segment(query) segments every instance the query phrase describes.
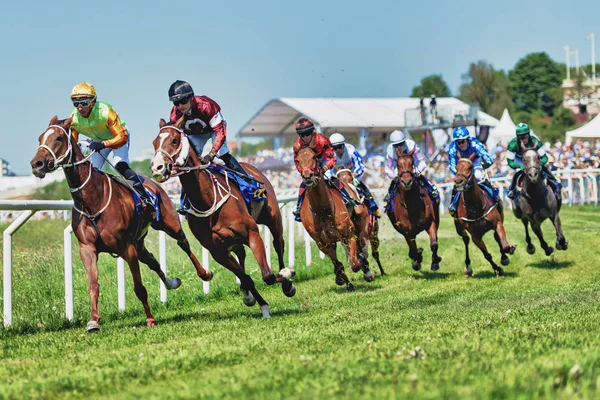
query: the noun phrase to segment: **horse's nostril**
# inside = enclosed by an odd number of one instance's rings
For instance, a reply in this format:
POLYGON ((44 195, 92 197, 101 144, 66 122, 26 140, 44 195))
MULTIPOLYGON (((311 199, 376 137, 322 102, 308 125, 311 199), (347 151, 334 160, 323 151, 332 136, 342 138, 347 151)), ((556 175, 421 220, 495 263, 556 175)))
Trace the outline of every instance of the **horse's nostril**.
POLYGON ((44 164, 43 161, 39 160, 36 162, 35 162, 34 166, 37 170, 38 169, 42 168, 44 164))
POLYGON ((164 166, 162 165, 158 165, 156 168, 157 171, 161 171, 162 170, 164 166))

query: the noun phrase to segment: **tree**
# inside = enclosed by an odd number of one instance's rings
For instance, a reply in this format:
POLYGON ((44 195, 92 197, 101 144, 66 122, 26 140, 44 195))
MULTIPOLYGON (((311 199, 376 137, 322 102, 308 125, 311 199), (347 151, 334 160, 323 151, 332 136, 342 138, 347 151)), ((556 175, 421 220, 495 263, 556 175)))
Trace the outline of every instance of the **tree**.
POLYGON ((562 74, 558 64, 553 61, 544 51, 539 53, 531 53, 518 61, 514 69, 509 72, 509 76, 512 98, 517 109, 530 112, 534 110, 542 110, 548 115, 552 115, 553 110, 560 104, 560 96, 556 96, 556 88, 560 89, 562 82, 562 74))
POLYGON ((508 108, 510 113, 514 111, 514 105, 509 93, 509 85, 508 78, 505 72, 501 70, 497 71, 489 64, 484 61, 480 61, 470 65, 467 73, 463 74, 463 79, 464 83, 461 85, 459 98, 464 101, 470 103, 478 103, 483 111, 489 113, 498 118, 502 115, 503 109, 508 108))
POLYGON ((447 84, 443 79, 441 74, 437 75, 432 75, 424 77, 421 81, 419 86, 412 87, 412 92, 410 97, 429 97, 432 93, 439 97, 447 97, 451 96, 450 90, 447 84))

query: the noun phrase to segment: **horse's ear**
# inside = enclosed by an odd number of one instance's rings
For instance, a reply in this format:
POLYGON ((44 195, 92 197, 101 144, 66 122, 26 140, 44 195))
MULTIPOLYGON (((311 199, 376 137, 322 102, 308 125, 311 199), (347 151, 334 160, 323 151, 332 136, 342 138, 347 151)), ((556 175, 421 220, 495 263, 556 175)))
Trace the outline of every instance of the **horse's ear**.
POLYGON ((58 119, 57 115, 54 115, 51 119, 48 126, 53 125, 58 121, 58 119))
POLYGON ((184 118, 183 116, 179 118, 175 123, 175 127, 179 128, 180 130, 183 127, 184 123, 184 118))
POLYGON ((159 128, 163 128, 167 124, 165 120, 161 118, 159 122, 159 128))

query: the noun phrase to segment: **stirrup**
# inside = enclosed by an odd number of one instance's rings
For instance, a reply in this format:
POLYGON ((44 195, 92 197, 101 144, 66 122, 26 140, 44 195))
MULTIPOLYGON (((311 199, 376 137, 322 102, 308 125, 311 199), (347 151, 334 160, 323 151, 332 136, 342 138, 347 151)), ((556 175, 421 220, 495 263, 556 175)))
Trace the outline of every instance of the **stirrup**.
POLYGON ((179 208, 178 210, 177 208, 177 213, 181 215, 187 215, 188 211, 189 213, 189 208, 179 208))
POLYGON ((292 213, 295 217, 299 217, 300 215, 300 207, 296 207, 292 212, 292 213))

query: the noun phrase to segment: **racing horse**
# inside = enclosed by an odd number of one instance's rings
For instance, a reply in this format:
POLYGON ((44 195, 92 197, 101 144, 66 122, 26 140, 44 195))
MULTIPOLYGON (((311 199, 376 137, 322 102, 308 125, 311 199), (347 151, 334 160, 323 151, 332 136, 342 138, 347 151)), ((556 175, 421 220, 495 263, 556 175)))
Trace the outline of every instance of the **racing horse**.
POLYGON ((502 202, 495 202, 480 186, 476 181, 472 159, 474 155, 458 159, 456 167, 457 171, 454 181, 454 187, 459 193, 459 197, 454 222, 457 233, 461 236, 465 245, 466 253, 464 275, 472 276, 473 271, 470 262, 468 245, 470 241, 469 234, 475 244, 482 252, 487 261, 491 264, 496 276, 503 276, 505 271, 493 261, 492 255, 488 252, 483 239, 484 234, 490 230, 494 230, 494 237, 500 248, 501 256, 501 264, 505 266, 509 264, 510 260, 507 254, 513 255, 517 245, 510 245, 507 240, 505 230, 503 225, 504 217, 502 202))
POLYGON ((98 304, 99 290, 97 261, 99 253, 105 252, 122 257, 128 264, 133 278, 135 294, 143 305, 146 315, 146 325, 152 327, 156 322, 149 308, 146 289, 142 283, 139 265, 139 261, 145 264, 158 275, 168 289, 174 289, 180 286, 181 282, 178 278, 171 279, 165 276, 157 260, 145 247, 144 240, 147 234, 148 226, 164 231, 178 242, 179 247, 185 251, 195 267, 198 275, 204 281, 212 280, 212 272, 205 270, 191 251, 174 206, 165 191, 158 184, 147 179, 143 180, 145 188, 156 196, 158 204, 158 216, 155 220, 148 212, 137 213, 134 199, 130 190, 118 182, 117 178, 99 171, 93 167, 90 161, 82 153, 70 130, 71 118, 59 121, 55 115, 51 120, 47 129, 39 136, 39 147, 31 162, 32 173, 37 177, 44 178, 47 173, 62 167, 74 202, 72 213, 72 227, 80 247, 80 256, 87 272, 91 305, 90 319, 86 326, 88 332, 100 330, 98 304))
POLYGON ((252 202, 249 210, 237 185, 229 183, 229 175, 215 172, 209 168, 210 164, 201 164, 199 156, 191 147, 188 139, 183 130, 183 117, 174 124, 168 124, 162 118, 159 123, 159 132, 153 143, 155 152, 151 166, 153 178, 159 182, 167 181, 173 174, 178 176, 191 204, 190 212, 186 216, 191 231, 204 248, 210 252, 214 260, 235 274, 240 281, 244 304, 251 307, 258 301, 264 318, 270 317, 268 304, 257 290, 252 279, 245 271, 245 252, 244 245, 249 246, 255 257, 261 270, 263 281, 269 286, 281 282, 283 293, 290 298, 296 294, 296 288, 290 280, 296 272, 284 265, 284 244, 282 219, 273 187, 264 175, 254 166, 242 162, 243 168, 255 179, 263 184, 267 194, 267 201, 252 202), (269 229, 273 237, 273 244, 278 257, 280 274, 274 275, 267 261, 265 247, 257 224, 265 224, 269 229), (237 255, 237 259, 231 253, 237 255))
POLYGON ((551 255, 554 249, 545 242, 541 228, 542 222, 549 218, 552 222, 555 228, 557 238, 556 245, 556 250, 567 250, 568 244, 562 231, 561 221, 559 216, 562 200, 560 190, 555 194, 551 188, 546 185, 542 176, 542 172, 541 161, 538 152, 534 149, 528 149, 523 152, 522 158, 524 166, 523 183, 522 188, 517 194, 513 211, 514 215, 521 220, 525 228, 527 247, 527 251, 530 255, 535 253, 535 247, 532 243, 529 233, 528 225, 530 224, 547 256, 551 255))
POLYGON ((439 269, 439 263, 443 260, 438 254, 437 232, 439 225, 439 202, 434 202, 426 189, 417 183, 418 179, 414 172, 413 157, 414 150, 409 153, 402 153, 396 148, 398 157, 397 162, 398 175, 392 185, 398 185, 393 195, 389 200, 390 205, 386 208, 386 212, 393 226, 405 239, 409 247, 409 256, 412 261, 413 270, 421 270, 423 248, 417 248, 416 237, 421 231, 427 231, 430 239, 430 247, 432 254, 431 270, 435 271, 439 269))
MULTIPOLYGON (((364 211, 354 213, 353 217, 353 221, 355 225, 355 229, 362 228, 358 235, 358 244, 360 248, 359 254, 366 259, 368 256, 368 244, 371 243, 371 253, 378 265, 381 275, 385 275, 379 256, 379 250, 380 242, 378 236, 379 228, 378 219, 375 215, 368 211, 367 207, 363 207, 364 211)), ((336 175, 340 181, 344 182, 351 187, 356 194, 357 199, 359 197, 358 192, 352 184, 354 178, 350 169, 340 169, 336 171, 336 175)))
POLYGON ((347 291, 355 291, 354 286, 349 280, 345 273, 343 264, 338 260, 336 252, 338 242, 342 242, 348 258, 351 270, 355 273, 362 269, 364 279, 371 282, 374 278, 374 273, 368 267, 368 261, 364 254, 359 257, 357 253, 358 248, 356 231, 365 228, 361 226, 357 229, 352 219, 352 214, 356 212, 361 213, 368 213, 366 206, 361 204, 349 208, 345 205, 341 192, 337 189, 330 187, 324 178, 322 169, 315 156, 315 152, 309 147, 305 145, 298 151, 296 160, 301 171, 301 175, 306 188, 305 199, 301 206, 300 213, 301 220, 306 230, 316 243, 319 249, 330 258, 334 266, 335 280, 337 285, 346 285, 347 291))

